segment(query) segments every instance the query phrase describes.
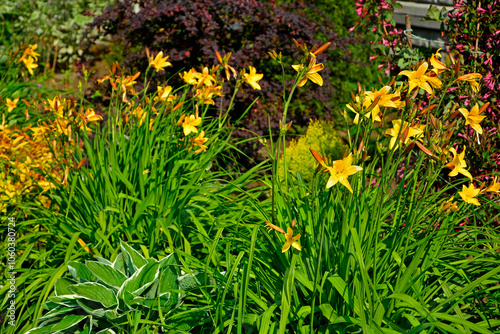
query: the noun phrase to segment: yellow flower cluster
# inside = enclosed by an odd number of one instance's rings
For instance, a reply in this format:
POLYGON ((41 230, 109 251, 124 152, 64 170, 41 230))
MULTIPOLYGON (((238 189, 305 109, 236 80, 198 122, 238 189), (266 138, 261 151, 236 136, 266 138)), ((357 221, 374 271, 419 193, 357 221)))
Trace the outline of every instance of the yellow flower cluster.
POLYGON ((213 75, 213 71, 209 71, 208 67, 204 67, 202 72, 198 72, 193 68, 187 72, 185 71, 180 75, 184 82, 192 86, 195 91, 194 95, 197 100, 200 104, 207 104, 214 105, 213 96, 222 96, 222 87, 219 85, 217 85, 217 78, 213 75))
MULTIPOLYGON (((456 129, 459 121, 450 122, 458 115, 463 115, 465 121, 463 125, 468 125, 476 132, 478 136, 484 134, 480 123, 487 117, 480 114, 487 108, 488 102, 481 107, 476 103, 470 110, 463 107, 457 109, 457 105, 453 106, 447 114, 446 122, 440 118, 439 113, 433 113, 433 108, 440 112, 440 103, 432 104, 436 88, 440 89, 444 84, 438 76, 447 72, 456 77, 439 93, 446 94, 446 90, 454 84, 465 81, 471 85, 473 91, 477 92, 479 88, 478 80, 483 76, 476 73, 458 75, 458 67, 451 74, 449 68, 439 60, 441 56, 439 50, 425 62, 420 63, 415 71, 405 70, 398 74, 407 77, 407 81, 396 87, 395 79, 379 90, 367 92, 358 87, 358 95, 353 96, 353 103, 347 104, 347 108, 355 114, 353 124, 361 124, 360 115, 371 118, 372 122, 385 123, 384 116, 392 121, 392 128, 385 130, 385 136, 390 138, 388 146, 391 151, 401 147, 410 151, 415 144, 430 157, 443 162, 443 166, 451 170, 449 176, 463 175, 470 179, 471 183, 468 187, 464 186, 459 195, 465 202, 480 205, 479 201, 475 197, 482 192, 499 192, 500 185, 494 181, 492 185, 483 190, 474 188, 473 177, 467 169, 465 158, 465 146, 460 155, 450 142, 451 136, 456 129), (419 87, 428 94, 429 105, 425 108, 415 99, 419 93, 419 87), (397 114, 404 114, 407 120, 398 118, 397 114), (453 158, 446 164, 450 152, 453 158), (391 94, 391 88, 396 90, 391 94)), ((444 202, 442 206, 443 210, 447 212, 456 208, 451 199, 444 202)), ((334 183, 333 178, 329 185, 334 183)))
MULTIPOLYGON (((182 126, 184 135, 186 137, 193 133, 199 133, 197 128, 201 123, 203 119, 196 114, 187 116, 183 114, 178 122, 178 126, 182 126)), ((200 147, 195 151, 195 154, 199 153, 203 151, 206 151, 207 147, 205 144, 209 139, 205 137, 205 132, 202 130, 197 137, 192 137, 189 141, 192 145, 192 147, 196 146, 200 147)))
POLYGON ((74 129, 75 125, 81 130, 88 132, 90 129, 87 125, 94 124, 103 119, 101 116, 96 114, 93 108, 89 108, 83 113, 83 106, 80 113, 76 111, 76 106, 74 101, 57 96, 52 99, 47 99, 45 111, 52 114, 54 116, 54 120, 49 122, 48 128, 58 134, 67 136, 70 142, 72 139, 72 133, 74 129))
POLYGON ((137 94, 133 86, 137 83, 136 79, 140 76, 140 72, 138 72, 132 76, 123 74, 117 74, 117 70, 121 70, 120 65, 116 62, 112 64, 112 68, 109 75, 103 77, 97 80, 98 84, 102 84, 104 82, 109 80, 111 85, 114 90, 121 93, 123 102, 128 103, 127 95, 135 96, 137 94))
POLYGON ((41 55, 34 51, 37 47, 37 44, 33 44, 35 45, 30 45, 26 48, 23 51, 23 53, 18 62, 22 62, 25 66, 29 73, 32 75, 34 74, 33 69, 37 68, 39 64, 35 64, 38 59, 38 55, 39 57, 41 55))
POLYGON ((64 175, 55 155, 51 152, 60 152, 62 147, 58 147, 55 141, 52 142, 53 148, 49 146, 43 134, 52 131, 45 125, 33 127, 29 127, 22 129, 9 127, 3 124, 0 128, 0 158, 2 162, 0 169, 0 211, 5 213, 9 206, 20 202, 27 196, 31 196, 37 198, 38 202, 44 205, 49 205, 48 199, 42 194, 54 187, 53 181, 63 182, 64 175))

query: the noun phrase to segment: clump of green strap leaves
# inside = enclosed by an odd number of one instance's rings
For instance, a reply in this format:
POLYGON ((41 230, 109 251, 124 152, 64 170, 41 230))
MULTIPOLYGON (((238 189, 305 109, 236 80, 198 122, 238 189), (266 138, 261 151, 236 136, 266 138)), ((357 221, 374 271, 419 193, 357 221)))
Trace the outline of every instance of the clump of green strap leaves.
POLYGON ((121 242, 121 252, 113 262, 101 258, 83 263, 72 261, 68 263, 68 269, 73 278, 59 278, 55 285, 55 296, 50 297, 48 302, 44 303, 44 308, 49 311, 41 318, 39 327, 30 330, 28 334, 55 333, 110 333, 123 332, 146 333, 153 332, 153 326, 184 331, 190 330, 206 313, 199 308, 181 307, 188 291, 202 287, 205 276, 200 273, 193 273, 182 275, 174 253, 159 260, 152 258, 147 259, 126 243, 121 242))

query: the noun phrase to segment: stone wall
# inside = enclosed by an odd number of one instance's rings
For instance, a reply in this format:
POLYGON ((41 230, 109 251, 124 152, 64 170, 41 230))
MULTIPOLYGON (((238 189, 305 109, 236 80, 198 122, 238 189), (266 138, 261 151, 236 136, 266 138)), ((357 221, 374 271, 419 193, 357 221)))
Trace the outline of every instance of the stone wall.
POLYGON ((442 48, 445 52, 447 49, 442 43, 446 40, 446 35, 441 37, 440 24, 441 23, 433 21, 419 21, 427 15, 427 11, 431 5, 437 6, 441 10, 444 6, 447 12, 453 10, 453 0, 419 0, 417 1, 397 1, 404 7, 401 9, 396 9, 394 13, 394 18, 397 24, 397 28, 400 29, 405 30, 405 14, 411 15, 411 26, 413 31, 412 34, 426 39, 439 42, 430 42, 417 39, 412 39, 412 44, 415 46, 420 46, 431 47, 435 49, 442 48))

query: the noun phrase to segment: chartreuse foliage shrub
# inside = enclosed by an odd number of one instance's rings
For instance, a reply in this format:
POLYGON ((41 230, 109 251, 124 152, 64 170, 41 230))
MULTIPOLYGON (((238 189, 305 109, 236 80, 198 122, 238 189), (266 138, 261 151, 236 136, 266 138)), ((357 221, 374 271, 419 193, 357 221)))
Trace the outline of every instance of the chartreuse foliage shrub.
MULTIPOLYGON (((321 120, 311 120, 304 136, 292 140, 286 150, 285 156, 287 163, 287 171, 293 175, 299 173, 304 180, 308 181, 312 181, 317 163, 310 151, 311 147, 328 159, 332 161, 340 159, 346 148, 337 134, 334 124, 335 123, 321 120)), ((280 175, 283 175, 284 168, 280 167, 280 175)))
POLYGON ((122 242, 120 247, 121 251, 112 262, 102 258, 96 261, 76 262, 68 262, 68 269, 73 278, 58 278, 54 287, 55 295, 49 298, 43 307, 49 311, 38 320, 41 325, 27 332, 32 334, 41 333, 126 333, 137 332, 153 333, 156 326, 163 326, 164 330, 189 331, 200 319, 207 316, 206 310, 187 307, 183 302, 189 291, 199 288, 206 277, 198 273, 181 274, 180 266, 173 253, 159 260, 152 258, 147 259, 126 243, 122 242))
MULTIPOLYGON (((335 30, 335 24, 311 3, 295 2, 276 5, 273 1, 239 1, 230 0, 186 1, 160 0, 139 2, 121 1, 110 7, 91 24, 92 29, 97 28, 101 32, 96 35, 89 34, 84 44, 93 45, 93 39, 104 34, 113 35, 116 42, 122 44, 126 53, 123 57, 127 66, 143 72, 146 48, 156 52, 164 50, 169 57, 168 61, 172 63, 172 71, 157 79, 161 80, 187 68, 199 66, 200 62, 205 64, 216 63, 216 53, 231 53, 231 63, 240 68, 251 65, 257 68, 264 74, 259 91, 243 88, 238 91, 231 117, 233 121, 239 120, 247 107, 258 97, 250 112, 238 124, 235 135, 246 138, 269 133, 268 116, 272 116, 270 125, 273 132, 279 128, 275 120, 283 115, 283 99, 277 92, 290 88, 294 75, 286 72, 284 83, 281 79, 282 73, 273 70, 268 53, 271 49, 280 50, 286 58, 297 57, 298 53, 288 41, 292 38, 309 45, 332 42, 330 49, 317 57, 328 66, 320 74, 324 79, 325 89, 313 88, 298 93, 300 98, 293 101, 287 113, 297 126, 307 126, 309 118, 322 117, 332 118, 340 99, 344 95, 341 89, 348 82, 354 85, 360 79, 358 70, 349 68, 360 61, 351 52, 350 45, 360 43, 360 39, 348 35, 340 36, 335 30)), ((246 141, 244 147, 246 153, 253 156, 257 143, 246 141)))

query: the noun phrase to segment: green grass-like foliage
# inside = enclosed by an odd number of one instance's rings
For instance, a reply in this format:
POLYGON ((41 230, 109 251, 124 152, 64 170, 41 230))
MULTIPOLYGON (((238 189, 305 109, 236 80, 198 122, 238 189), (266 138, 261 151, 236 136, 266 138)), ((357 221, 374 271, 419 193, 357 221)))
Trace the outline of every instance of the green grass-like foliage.
POLYGON ((100 258, 96 261, 87 261, 83 263, 73 261, 68 263, 68 269, 73 278, 59 278, 55 285, 55 294, 43 305, 48 312, 37 321, 41 322, 40 326, 27 332, 31 334, 54 333, 132 333, 153 333, 152 325, 184 331, 190 330, 199 319, 205 317, 205 312, 195 309, 186 310, 181 306, 183 298, 187 295, 181 293, 201 286, 198 273, 182 276, 173 253, 159 260, 152 258, 147 259, 125 242, 121 242, 121 252, 113 262, 100 258))
MULTIPOLYGON (((342 155, 347 148, 337 134, 333 122, 321 120, 312 120, 307 129, 305 136, 292 140, 286 150, 287 171, 294 175, 300 173, 303 179, 307 181, 312 181, 317 164, 317 162, 310 152, 310 148, 312 148, 332 161, 340 159, 342 155)), ((283 175, 283 165, 280 168, 280 174, 283 175)))

